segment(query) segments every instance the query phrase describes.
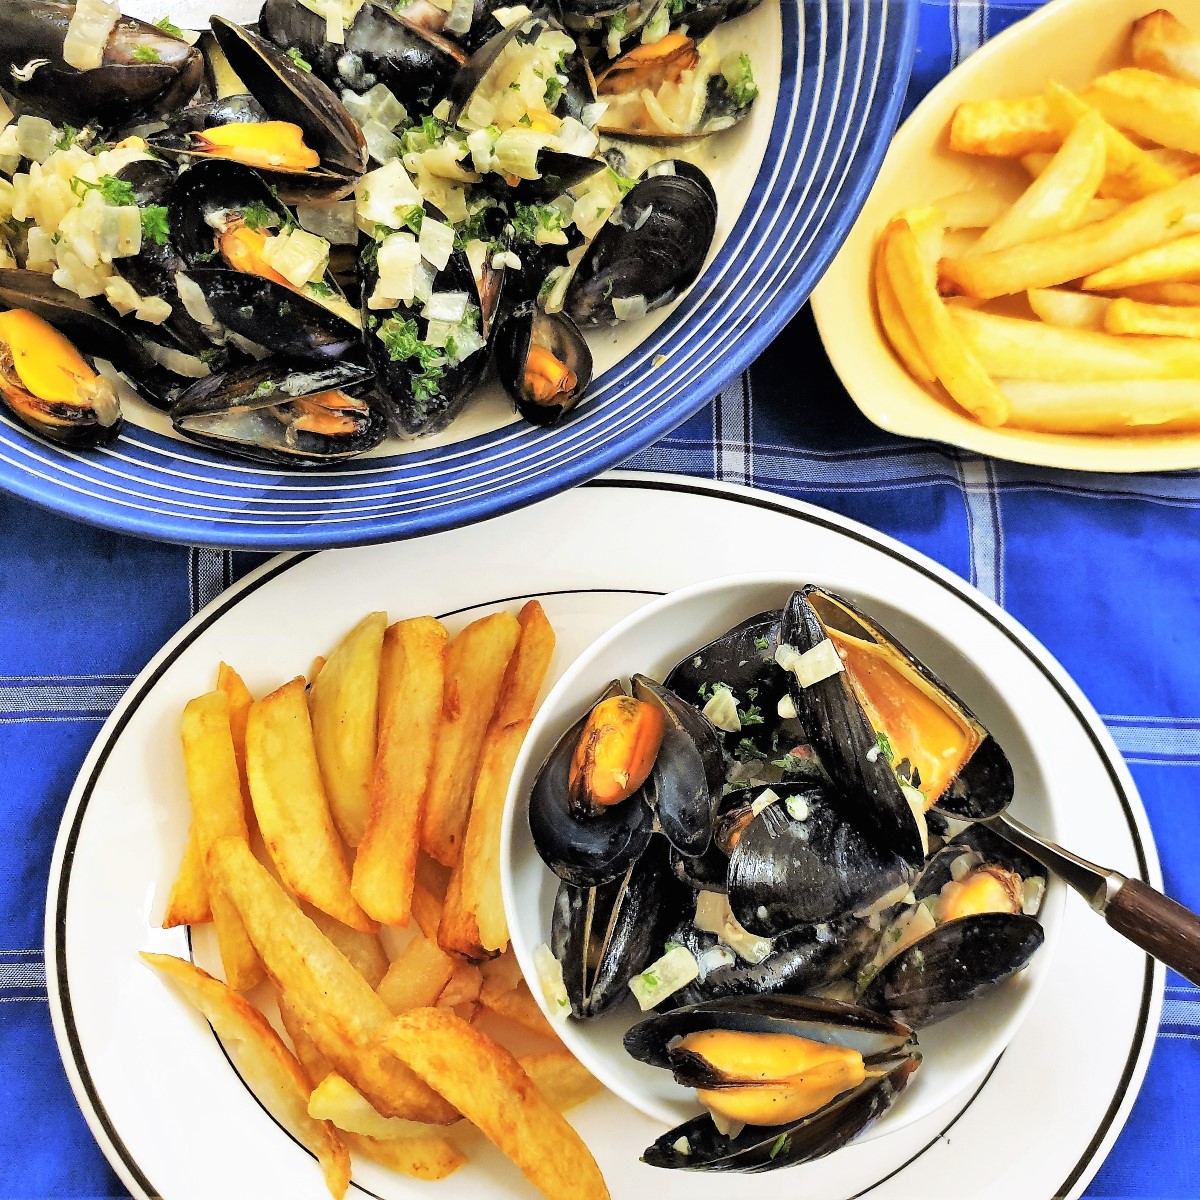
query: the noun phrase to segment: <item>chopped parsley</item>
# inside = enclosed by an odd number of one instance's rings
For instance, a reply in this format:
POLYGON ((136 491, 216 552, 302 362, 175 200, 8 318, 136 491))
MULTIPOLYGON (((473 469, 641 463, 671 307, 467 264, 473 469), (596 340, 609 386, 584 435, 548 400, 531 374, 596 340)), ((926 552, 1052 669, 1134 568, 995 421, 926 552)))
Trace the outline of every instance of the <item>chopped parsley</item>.
POLYGON ((627 18, 625 12, 617 12, 610 17, 607 23, 607 28, 610 33, 621 34, 625 32, 627 24, 627 18))
POLYGON ((169 17, 165 15, 154 23, 156 27, 171 36, 179 38, 183 38, 183 30, 172 22, 169 17))
POLYGON ((131 56, 132 62, 143 63, 157 63, 161 61, 161 56, 158 50, 151 46, 147 45, 142 45, 135 48, 131 56))
POLYGON ((727 84, 730 97, 739 109, 750 105, 758 95, 758 89, 753 76, 751 61, 748 55, 742 51, 734 63, 725 63, 722 67, 722 73, 727 84))
POLYGON ((519 118, 518 124, 527 127, 532 127, 532 118, 527 112, 519 118))
POLYGON ((464 250, 468 243, 475 240, 484 240, 484 222, 487 210, 482 208, 468 216, 466 220, 458 223, 455 227, 454 244, 454 250, 464 250))
POLYGON ((242 217, 245 224, 251 230, 256 232, 275 225, 278 221, 277 214, 261 201, 254 201, 244 207, 242 211, 242 217))
POLYGON ((764 720, 760 707, 752 704, 743 709, 739 708, 737 711, 740 722, 743 727, 763 724, 764 720))
POLYGON ((772 1144, 769 1151, 769 1158, 773 1161, 776 1157, 787 1149, 790 1143, 790 1137, 786 1132, 778 1136, 772 1144))
POLYGON ((413 399, 419 403, 426 403, 434 398, 440 393, 444 371, 440 368, 431 368, 428 370, 412 375, 410 381, 410 387, 413 399))
POLYGON ((141 209, 141 222, 143 238, 161 246, 167 244, 169 237, 168 210, 166 206, 158 205, 151 205, 141 209))
POLYGON ((272 382, 268 380, 264 380, 257 385, 251 394, 250 399, 254 400, 263 398, 272 394, 274 386, 272 382))
POLYGON ((433 147, 446 136, 448 127, 445 123, 432 116, 422 117, 420 124, 412 126, 401 134, 402 149, 404 153, 419 153, 433 147))
POLYGON ((317 281, 310 281, 307 285, 307 290, 313 294, 325 299, 333 298, 335 294, 333 288, 323 282, 317 281))
POLYGON ((117 207, 135 205, 136 202, 133 185, 110 175, 104 175, 94 184, 75 175, 70 182, 71 191, 82 200, 90 191, 99 191, 106 203, 117 207))
POLYGON ((889 739, 886 733, 877 731, 876 742, 880 752, 888 763, 894 762, 895 755, 889 739))
POLYGON ((546 83, 544 97, 544 102, 547 109, 553 110, 564 90, 565 86, 558 76, 554 75, 546 83))
POLYGON ((788 751, 781 759, 772 760, 772 765, 779 767, 786 773, 801 771, 805 764, 805 759, 801 756, 788 751))
POLYGON ((561 230, 565 222, 564 213, 556 206, 545 204, 523 204, 517 201, 512 222, 514 239, 517 244, 536 244, 538 232, 553 233, 561 230))
POLYGON ((642 973, 641 978, 647 988, 654 989, 660 985, 660 981, 657 973, 651 970, 648 970, 642 973))
POLYGON ((610 178, 617 186, 621 196, 624 197, 639 181, 635 178, 629 177, 622 175, 611 167, 605 169, 607 169, 610 178))
POLYGON ((69 124, 64 124, 60 135, 54 144, 57 150, 66 150, 74 145, 79 135, 79 130, 69 124))
POLYGON ((397 217, 398 225, 406 228, 415 234, 420 234, 425 216, 425 209, 419 204, 398 210, 397 217))
POLYGON ((765 651, 769 649, 769 643, 767 637, 760 637, 755 639, 754 645, 756 650, 765 651))
POLYGON ((286 52, 286 57, 298 68, 306 72, 312 72, 312 66, 308 61, 304 59, 300 51, 295 47, 289 47, 286 52))
POLYGON ((439 348, 431 346, 421 341, 415 320, 392 315, 378 327, 377 335, 383 343, 392 361, 415 360, 417 369, 410 375, 410 387, 413 399, 419 403, 425 403, 434 398, 440 393, 446 361, 439 348))

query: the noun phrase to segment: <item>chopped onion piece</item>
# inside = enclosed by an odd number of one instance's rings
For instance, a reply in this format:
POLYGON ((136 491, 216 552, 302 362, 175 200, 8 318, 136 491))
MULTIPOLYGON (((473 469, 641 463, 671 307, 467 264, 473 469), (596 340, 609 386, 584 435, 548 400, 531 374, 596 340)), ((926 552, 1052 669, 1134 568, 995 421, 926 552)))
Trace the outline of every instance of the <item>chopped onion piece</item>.
POLYGON ((421 254, 415 237, 410 232, 399 232, 388 235, 380 244, 377 256, 378 282, 375 294, 368 303, 368 307, 385 307, 375 303, 376 297, 382 294, 407 303, 414 299, 416 286, 416 271, 421 261, 421 254))
POLYGON ((927 857, 929 852, 928 828, 925 813, 925 797, 919 790, 901 782, 900 787, 911 809, 917 825, 922 847, 923 856, 927 857))
POLYGON ((366 221, 368 231, 377 223, 394 229, 402 213, 422 202, 421 194, 401 162, 395 159, 361 177, 355 188, 357 216, 361 222, 366 221))
POLYGON ((216 323, 206 298, 199 285, 183 272, 178 272, 175 277, 176 291, 188 315, 200 325, 210 327, 216 323))
POLYGON ((594 128, 609 107, 608 101, 598 101, 583 106, 580 113, 581 122, 590 129, 594 128))
POLYGON ((458 324, 466 314, 468 299, 466 291, 433 293, 420 314, 428 320, 446 321, 458 324))
POLYGON ((361 95, 349 90, 342 91, 342 102, 361 125, 372 119, 390 131, 408 122, 408 111, 402 102, 382 83, 378 83, 361 95))
POLYGON ((506 29, 522 22, 532 15, 531 9, 525 5, 516 5, 493 9, 492 16, 506 29))
POLYGON ((53 124, 46 119, 30 115, 22 115, 17 122, 17 147, 21 156, 34 162, 41 163, 48 159, 53 151, 58 132, 53 124))
POLYGON ((780 798, 773 789, 767 788, 751 803, 751 813, 756 816, 771 805, 778 802, 780 798))
POLYGON ((676 945, 654 962, 644 971, 630 980, 628 985, 637 1000, 642 1011, 647 1011, 699 977, 699 967, 696 959, 686 947, 676 945))
POLYGON ((967 851, 955 858, 950 865, 950 873, 952 881, 957 882, 983 861, 983 855, 975 851, 967 851))
POLYGON ((795 719, 797 716, 797 711, 793 700, 790 694, 784 694, 777 703, 777 715, 783 719, 795 719))
POLYGON ((738 732, 742 727, 737 708, 737 702, 730 688, 724 684, 718 684, 713 687, 712 695, 702 710, 702 714, 716 727, 727 732, 738 732))
POLYGON ((1041 876, 1033 876, 1023 881, 1023 912, 1027 915, 1036 915, 1041 906, 1047 881, 1041 876))
POLYGON ((509 268, 515 270, 522 270, 522 261, 516 253, 510 250, 504 250, 492 256, 491 263, 492 268, 497 270, 509 268))
POLYGON ((65 62, 81 71, 91 70, 101 66, 107 42, 120 17, 120 7, 117 0, 78 0, 69 22, 63 44, 62 53, 65 62))
POLYGON ((670 30, 670 9, 668 3, 662 1, 654 10, 650 18, 643 27, 640 40, 643 45, 661 40, 670 30))
POLYGON ((170 317, 173 310, 171 304, 161 297, 143 297, 134 314, 137 319, 153 325, 159 325, 170 317))
POLYGON ((554 955, 549 946, 544 943, 537 946, 533 953, 533 963, 546 1006, 554 1020, 565 1020, 570 1014, 570 1001, 565 987, 562 964, 554 955))
POLYGON ((756 963, 763 961, 771 952, 772 944, 771 939, 754 936, 741 926, 732 913, 727 896, 719 892, 701 891, 697 897, 694 924, 696 928, 713 933, 747 962, 756 963))
POLYGON ((634 295, 629 297, 613 297, 612 302, 613 311, 616 318, 623 321, 638 320, 647 315, 648 310, 645 295, 634 295))
POLYGON ((496 142, 495 150, 497 169, 505 174, 515 175, 523 179, 532 180, 540 178, 537 166, 537 155, 554 139, 552 135, 540 130, 522 127, 513 127, 502 131, 496 142))
POLYGON ((678 1153, 682 1155, 689 1155, 691 1152, 690 1142, 686 1136, 681 1136, 672 1144, 672 1148, 678 1153))
POLYGON ((454 244, 454 227, 426 215, 422 222, 418 242, 422 257, 438 271, 445 269, 453 252, 454 244))
POLYGON ((368 119, 360 125, 371 159, 377 162, 385 164, 401 156, 403 149, 400 139, 383 124, 373 119, 368 119))
POLYGON ((557 132, 557 148, 562 152, 574 154, 588 159, 593 156, 598 146, 598 136, 584 123, 569 116, 563 119, 557 132))
POLYGON ((109 263, 115 258, 135 255, 140 251, 142 234, 140 211, 136 206, 118 206, 104 205, 98 227, 96 241, 101 262, 109 263))
POLYGON ((148 338, 142 341, 143 348, 158 364, 178 375, 196 379, 207 377, 211 372, 210 367, 201 359, 164 345, 148 338))
POLYGON ((777 664, 785 670, 791 670, 802 687, 809 687, 844 670, 844 665, 831 640, 825 639, 802 654, 794 647, 784 643, 778 647, 775 657, 777 664))
POLYGON ((321 279, 327 269, 330 246, 324 239, 297 227, 292 227, 289 231, 267 239, 262 253, 263 259, 295 288, 299 288, 308 282, 321 279))
POLYGON ((461 35, 468 33, 472 25, 473 13, 473 0, 453 0, 447 20, 444 27, 448 32, 461 35))
POLYGON ((703 982, 711 972, 736 963, 736 957, 733 952, 723 945, 718 944, 703 951, 697 959, 699 970, 699 979, 703 982))
POLYGON ((710 1111, 710 1116, 718 1132, 729 1139, 737 1138, 744 1129, 747 1123, 729 1118, 722 1114, 710 1111))
POLYGON ((785 801, 785 806, 792 819, 802 822, 808 819, 811 811, 807 801, 801 796, 790 796, 785 801))

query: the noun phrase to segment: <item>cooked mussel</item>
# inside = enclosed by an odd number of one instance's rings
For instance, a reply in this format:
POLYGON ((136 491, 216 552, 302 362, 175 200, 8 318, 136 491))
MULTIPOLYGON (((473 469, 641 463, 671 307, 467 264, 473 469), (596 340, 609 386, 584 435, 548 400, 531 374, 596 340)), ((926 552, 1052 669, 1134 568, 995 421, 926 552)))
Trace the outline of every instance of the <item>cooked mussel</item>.
POLYGON ((625 801, 640 789, 650 773, 663 739, 664 721, 660 708, 631 696, 619 695, 601 701, 589 713, 572 756, 568 777, 568 796, 573 814, 582 818, 590 817, 596 810, 625 801))
MULTIPOLYGON (((653 833, 653 814, 641 794, 631 796, 627 801, 596 809, 583 820, 574 814, 569 798, 571 765, 590 714, 591 709, 560 737, 537 773, 529 797, 528 818, 534 845, 543 861, 560 878, 576 888, 592 888, 620 878, 642 856, 653 833)), ((613 682, 600 698, 600 702, 624 694, 619 683, 613 682)))
POLYGON ((554 424, 571 411, 590 383, 592 367, 591 353, 579 330, 565 313, 548 314, 531 301, 512 310, 497 333, 496 356, 500 379, 523 417, 538 425, 554 424))
POLYGON ((835 1002, 776 995, 742 997, 693 1005, 640 1022, 625 1034, 625 1049, 638 1060, 671 1070, 680 1085, 697 1088, 697 1097, 710 1111, 663 1134, 642 1156, 649 1165, 675 1169, 763 1171, 803 1162, 828 1154, 854 1137, 889 1107, 922 1061, 910 1028, 866 1010, 835 1002))
POLYGON ((0 20, 0 80, 27 109, 58 123, 69 122, 81 126, 101 120, 108 129, 152 108, 167 113, 185 105, 203 81, 203 66, 200 52, 182 39, 148 23, 126 16, 119 17, 104 45, 100 64, 86 71, 68 65, 63 56, 64 43, 76 5, 44 0, 5 3, 0 20))
POLYGON ((575 270, 566 293, 565 310, 582 327, 638 318, 672 301, 700 275, 716 229, 716 209, 706 191, 690 178, 664 175, 641 180, 626 196, 617 219, 602 226, 575 270))
POLYGON ((175 429, 190 439, 255 461, 302 466, 335 464, 378 445, 386 431, 386 418, 379 403, 370 395, 373 378, 370 369, 346 361, 323 367, 295 367, 268 360, 209 377, 193 385, 179 397, 171 413, 175 429))
POLYGON ((687 902, 687 891, 673 879, 666 862, 664 842, 656 837, 623 875, 604 885, 583 890, 562 882, 553 908, 551 949, 563 966, 564 981, 574 1016, 585 1019, 597 1016, 629 997, 628 982, 646 968, 662 951, 663 944, 687 902))

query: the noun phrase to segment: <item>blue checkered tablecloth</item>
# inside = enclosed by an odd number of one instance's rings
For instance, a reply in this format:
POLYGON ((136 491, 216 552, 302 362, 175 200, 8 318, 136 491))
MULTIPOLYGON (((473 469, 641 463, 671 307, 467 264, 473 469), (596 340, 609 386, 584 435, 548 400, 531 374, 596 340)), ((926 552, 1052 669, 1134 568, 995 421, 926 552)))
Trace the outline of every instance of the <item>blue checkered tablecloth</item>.
MULTIPOLYGON (((1085 476, 1007 464, 880 433, 861 417, 837 384, 805 310, 750 370, 684 426, 625 465, 750 484, 826 506, 891 534, 950 567, 1003 605, 1057 655, 1101 713, 1130 764, 1155 827, 1169 892, 1200 908, 1200 809, 1187 798, 1200 779, 1200 476, 1190 474, 1126 477, 1085 476)), ((187 618, 258 561, 256 556, 155 545, 85 528, 0 495, 0 786, 8 844, 0 865, 0 1200, 84 1200, 125 1195, 90 1136, 69 1090, 51 1033, 42 956, 43 902, 52 842, 73 778, 101 722, 146 661, 187 618)), ((1200 1196, 1200 995, 1172 974, 1154 1058, 1133 1115, 1087 1196, 1187 1200, 1200 1196), (1169 1145, 1155 1123, 1170 1113, 1169 1145)), ((1036 6, 1036 0, 925 0, 910 104, 984 41, 1036 6)))

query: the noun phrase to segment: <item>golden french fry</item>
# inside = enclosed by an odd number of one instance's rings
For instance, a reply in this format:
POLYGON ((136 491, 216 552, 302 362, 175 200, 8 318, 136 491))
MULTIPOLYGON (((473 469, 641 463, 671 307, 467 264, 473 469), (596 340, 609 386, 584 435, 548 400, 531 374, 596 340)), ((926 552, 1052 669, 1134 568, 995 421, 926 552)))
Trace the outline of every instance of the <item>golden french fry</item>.
POLYGON ((1056 236, 1044 238, 987 254, 943 259, 940 269, 942 284, 969 296, 985 299, 1061 284, 1086 276, 1172 238, 1181 237, 1190 232, 1187 214, 1200 208, 1200 175, 1131 203, 1111 217, 1056 236))
POLYGON ((206 1018, 255 1091, 263 1098, 269 1109, 319 1161, 330 1193, 340 1200, 349 1186, 351 1167, 348 1151, 330 1122, 312 1118, 307 1111, 311 1085, 302 1067, 261 1013, 245 999, 192 964, 167 955, 144 953, 140 956, 206 1018))
POLYGON ((1046 97, 1052 120, 1065 138, 1085 115, 1098 123, 1105 140, 1105 172, 1099 187, 1099 195, 1122 200, 1135 200, 1172 186, 1187 174, 1173 171, 1136 145, 1105 120, 1096 109, 1091 107, 1070 90, 1055 82, 1047 84, 1046 97))
POLYGON ((163 928, 204 924, 212 920, 203 856, 194 821, 190 827, 181 864, 169 894, 168 901, 162 924, 163 928))
POLYGON ((1105 313, 1110 303, 1107 298, 1063 289, 1033 289, 1026 294, 1035 315, 1048 324, 1062 327, 1098 331, 1103 330, 1105 313))
POLYGON ((490 997, 515 989, 521 982, 524 977, 511 947, 501 955, 493 959, 483 962, 480 966, 482 978, 481 996, 486 991, 490 997))
POLYGON ((1053 152, 1023 154, 1020 159, 1021 165, 1032 178, 1038 177, 1055 157, 1053 152))
POLYGON ((1038 322, 967 309, 952 308, 953 321, 977 359, 997 377, 1068 382, 1177 378, 1200 379, 1200 344, 1190 339, 1124 336, 1073 329, 1058 328, 1038 322))
POLYGON ((1200 37, 1167 10, 1159 9, 1140 18, 1133 23, 1130 46, 1133 62, 1139 67, 1173 76, 1194 83, 1200 83, 1200 37))
MULTIPOLYGON (((228 701, 223 693, 215 691, 190 701, 184 709, 181 731, 189 797, 200 851, 204 858, 220 838, 235 837, 247 844, 248 835, 242 791, 230 727, 228 701)), ((233 903, 210 883, 209 896, 224 971, 230 986, 240 991, 253 987, 263 979, 262 968, 233 903)))
POLYGON ((1013 99, 997 99, 962 102, 955 111, 950 128, 950 149, 969 154, 1008 157, 1018 157, 1024 154, 1057 150, 1063 138, 1051 119, 1048 105, 1044 96, 1030 96, 1013 99))
POLYGON ((1109 122, 1164 147, 1200 153, 1200 86, 1137 67, 1126 67, 1096 77, 1082 95, 1084 102, 1099 109, 1109 122))
POLYGON ((1080 283, 1084 289, 1094 291, 1112 291, 1143 283, 1183 281, 1190 282, 1200 280, 1200 234, 1192 234, 1140 252, 1083 278, 1080 283))
POLYGON ((267 851, 283 883, 293 893, 351 928, 372 932, 376 927, 351 896, 349 871, 322 784, 302 680, 298 677, 253 705, 247 722, 247 770, 254 808, 267 851))
POLYGON ((359 845, 365 832, 369 808, 368 790, 376 753, 380 663, 387 618, 384 612, 369 613, 342 640, 325 662, 311 688, 311 713, 313 737, 330 811, 342 837, 351 848, 359 845))
POLYGON ((1168 170, 1178 181, 1200 171, 1200 156, 1176 149, 1158 147, 1149 149, 1144 152, 1152 161, 1168 170))
POLYGON ((215 844, 208 856, 210 874, 232 899, 272 981, 285 996, 322 1055, 385 1115, 444 1124, 457 1120, 458 1114, 438 1095, 382 1051, 377 1040, 392 1016, 384 1003, 343 954, 321 932, 255 858, 243 841, 226 837, 215 844))
POLYGON ((1129 298, 1149 303, 1200 306, 1200 283, 1165 281, 1165 282, 1126 286, 1120 290, 1120 294, 1129 298))
POLYGON ((311 687, 315 682, 326 662, 326 656, 319 655, 314 657, 307 676, 307 683, 311 687))
POLYGON ((1078 223, 1089 201, 1093 199, 1104 175, 1106 156, 1103 119, 1095 112, 1088 112, 1077 120, 1052 160, 1004 215, 986 230, 967 253, 973 255, 1000 250, 1019 243, 1068 231, 1078 223))
POLYGON ((1157 336, 1200 337, 1200 307, 1190 306, 1151 304, 1122 297, 1113 300, 1106 311, 1104 327, 1108 333, 1157 336))
POLYGON ((518 620, 509 613, 496 613, 471 623, 450 644, 447 652, 443 712, 422 818, 421 849, 445 866, 453 866, 460 854, 479 757, 485 734, 497 705, 501 685, 520 632, 518 620))
POLYGON ((947 309, 930 280, 921 259, 918 243, 907 223, 895 220, 884 233, 884 252, 889 276, 903 307, 917 343, 942 384, 955 402, 986 425, 1002 424, 1006 414, 1006 403, 990 378, 971 354, 955 329, 947 309))
POLYGON ((471 1005, 477 1003, 482 983, 482 976, 479 967, 468 962, 459 962, 452 976, 437 1001, 437 1007, 454 1009, 461 1005, 471 1005))
POLYGON ((218 666, 217 689, 225 695, 228 701, 231 732, 248 815, 252 815, 246 771, 245 746, 245 733, 247 720, 253 697, 240 675, 224 661, 218 666))
POLYGON ((450 1012, 439 1009, 423 1009, 395 1018, 384 1036, 384 1045, 454 1105, 518 1166, 533 1185, 550 1200, 604 1200, 609 1194, 595 1160, 578 1134, 542 1096, 511 1053, 450 1012))
POLYGON ((569 1051, 562 1050, 545 1053, 518 1056, 521 1066, 548 1102, 561 1113, 585 1101, 602 1090, 602 1085, 569 1051))
POLYGON ((1111 434, 1134 435, 1200 431, 1200 379, 1125 379, 1117 381, 1050 382, 1035 380, 1001 380, 1001 384, 1011 403, 1010 426, 1050 433, 1111 434))
POLYGON ((336 1073, 329 1073, 313 1090, 308 1101, 307 1112, 313 1119, 330 1122, 340 1130, 369 1137, 383 1139, 428 1135, 433 1132, 433 1127, 423 1123, 409 1121, 402 1118, 384 1117, 346 1080, 336 1073))
POLYGON ((444 1138, 432 1135, 387 1139, 374 1139, 355 1134, 344 1134, 344 1139, 355 1154, 360 1154, 393 1170, 426 1181, 434 1181, 446 1178, 467 1161, 461 1151, 444 1138))
POLYGON ((369 811, 365 833, 354 862, 351 890, 367 914, 388 925, 408 925, 415 879, 422 810, 441 722, 445 674, 446 629, 432 617, 422 617, 393 624, 384 635, 380 676, 379 728, 378 750, 369 786, 369 811))
POLYGON ((276 997, 282 1024, 292 1044, 293 1050, 309 1079, 314 1085, 319 1083, 334 1070, 312 1040, 298 1014, 285 993, 277 989, 276 997))
POLYGON ((313 906, 301 901, 301 909, 350 962, 372 988, 377 988, 389 968, 389 959, 377 935, 350 928, 313 906))
POLYGON ((437 941, 444 951, 478 962, 491 956, 489 952, 483 947, 476 916, 466 905, 464 898, 462 865, 461 860, 452 871, 448 884, 438 928, 437 941))
POLYGON ((500 885, 501 825, 506 797, 516 760, 531 723, 526 719, 491 732, 484 747, 460 865, 454 869, 461 872, 460 894, 450 889, 447 896, 460 895, 462 905, 475 916, 481 948, 486 951, 502 951, 507 947, 509 934, 500 885))
MULTIPOLYGON (((413 915, 423 936, 436 943, 438 929, 440 924, 443 904, 439 896, 418 879, 413 889, 412 908, 413 915)), ((427 858, 423 863, 428 864, 427 858)), ((443 870, 437 866, 438 871, 443 870)))
POLYGON ((389 1010, 396 1015, 418 1008, 435 1006, 438 999, 455 973, 459 961, 441 949, 434 940, 422 934, 414 936, 393 962, 376 990, 389 1010))
POLYGON ((492 721, 492 727, 501 727, 529 720, 536 710, 537 702, 555 647, 555 635, 540 602, 536 599, 526 602, 518 616, 520 634, 500 689, 499 698, 492 721))
MULTIPOLYGON (((989 180, 969 189, 940 197, 933 206, 939 213, 944 227, 949 230, 980 229, 988 227, 1001 217, 1022 192, 1023 188, 1009 186, 1004 180, 994 181, 989 180)), ((1048 163, 1054 154, 1045 154, 1044 158, 1048 163)))
POLYGON ((491 1012, 513 1022, 529 1032, 559 1042, 558 1035, 543 1014, 523 979, 514 988, 505 990, 489 986, 489 981, 485 979, 479 997, 480 1003, 491 1012))
POLYGON ((919 382, 929 385, 936 382, 936 378, 914 338, 888 275, 884 255, 884 243, 881 238, 876 251, 873 275, 877 307, 881 326, 889 343, 910 375, 919 382))

